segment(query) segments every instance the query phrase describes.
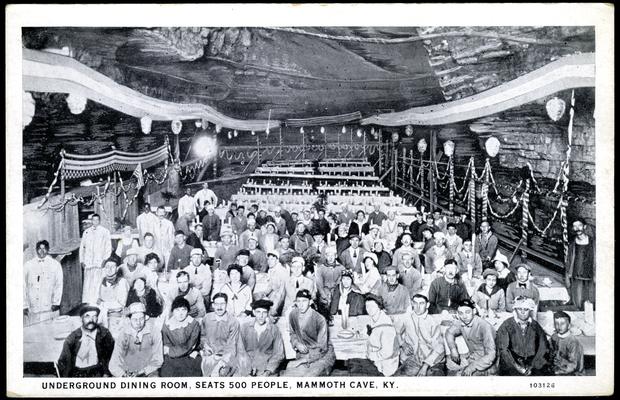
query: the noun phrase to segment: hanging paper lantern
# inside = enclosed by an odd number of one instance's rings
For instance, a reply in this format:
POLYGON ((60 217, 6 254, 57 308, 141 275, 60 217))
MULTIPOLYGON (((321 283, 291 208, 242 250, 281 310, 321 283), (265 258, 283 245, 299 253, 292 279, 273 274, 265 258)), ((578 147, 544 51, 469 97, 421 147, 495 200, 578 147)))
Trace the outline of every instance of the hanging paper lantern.
POLYGON ((423 138, 419 140, 417 144, 417 148, 419 152, 421 154, 425 152, 427 148, 427 143, 425 139, 423 138))
POLYGON ((86 107, 87 99, 83 96, 71 93, 67 96, 66 101, 68 106, 71 113, 76 115, 82 113, 86 107))
POLYGON ((341 131, 344 135, 346 132, 346 128, 347 127, 343 126, 341 131))
POLYGON ((205 130, 207 129, 209 125, 209 121, 208 120, 203 118, 201 121, 201 125, 204 131, 205 130))
POLYGON ((220 133, 222 128, 222 126, 218 124, 216 124, 215 129, 216 133, 220 133))
POLYGON ((563 115, 566 109, 566 105, 565 101, 557 97, 550 99, 546 104, 546 110, 549 117, 554 121, 558 121, 563 115))
POLYGON ((320 128, 320 133, 323 134, 325 133, 325 128, 323 127, 320 128))
POLYGON ((299 130, 300 134, 304 134, 304 128, 302 127, 300 127, 300 132, 299 130))
POLYGON ((227 137, 228 135, 228 139, 232 139, 233 135, 232 137, 232 133, 233 132, 229 131, 227 137))
POLYGON ((449 157, 450 157, 454 154, 455 144, 453 141, 449 140, 445 142, 444 142, 443 146, 445 155, 449 157))
POLYGON ((171 124, 172 132, 176 135, 177 135, 181 132, 182 126, 182 125, 181 121, 177 120, 173 120, 171 124))
POLYGON ((238 136, 238 134, 237 130, 234 130, 233 132, 233 136, 236 137, 238 136))
POLYGON ((195 122, 195 126, 198 128, 202 127, 202 121, 198 120, 196 121, 195 122))
POLYGON ((398 142, 399 138, 399 134, 397 132, 393 132, 392 135, 392 140, 394 143, 398 142))
POLYGON ((23 111, 22 124, 22 128, 30 124, 35 113, 35 102, 30 92, 23 92, 23 111))
POLYGON ((411 136, 413 135, 413 129, 412 125, 407 125, 405 130, 405 134, 410 137, 411 136))
POLYGON ((485 147, 487 152, 490 157, 494 157, 498 154, 500 147, 500 143, 498 139, 494 137, 489 137, 485 143, 485 147))
POLYGON ((150 134, 151 132, 152 125, 152 121, 151 117, 147 116, 145 116, 140 119, 141 128, 143 133, 146 134, 150 134))
POLYGON ((371 127, 371 132, 370 130, 371 135, 375 136, 373 135, 375 135, 375 131, 374 127, 371 127))
POLYGON ((361 129, 357 129, 356 133, 357 137, 361 137, 360 138, 362 137, 362 133, 361 129))
POLYGON ((255 134, 255 131, 251 131, 251 135, 254 136, 255 136, 256 132, 255 134))
POLYGON ((270 131, 270 130, 268 127, 265 131, 267 136, 269 135, 270 131))

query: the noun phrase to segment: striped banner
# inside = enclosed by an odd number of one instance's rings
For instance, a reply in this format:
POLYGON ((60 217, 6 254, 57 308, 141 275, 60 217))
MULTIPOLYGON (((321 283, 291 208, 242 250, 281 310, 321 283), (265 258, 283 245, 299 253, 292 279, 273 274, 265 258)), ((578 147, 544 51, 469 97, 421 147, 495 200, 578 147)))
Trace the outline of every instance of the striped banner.
POLYGON ((529 177, 526 181, 526 185, 522 200, 522 240, 523 244, 527 247, 528 230, 529 222, 529 201, 530 181, 529 177))
POLYGON ((454 184, 455 186, 454 179, 454 170, 453 159, 451 155, 448 162, 449 166, 450 181, 449 182, 449 211, 452 213, 454 209, 454 184))
POLYGON ((475 187, 475 179, 473 175, 473 173, 470 178, 469 185, 469 204, 470 216, 472 223, 472 225, 475 230, 476 224, 476 211, 475 192, 476 188, 475 187))

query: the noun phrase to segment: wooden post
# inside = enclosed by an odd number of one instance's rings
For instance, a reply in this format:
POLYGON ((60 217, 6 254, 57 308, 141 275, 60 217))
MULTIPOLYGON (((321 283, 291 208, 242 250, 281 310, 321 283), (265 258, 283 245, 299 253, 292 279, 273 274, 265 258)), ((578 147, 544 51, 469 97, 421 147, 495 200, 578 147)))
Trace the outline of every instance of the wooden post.
POLYGON ((383 171, 382 168, 382 160, 383 154, 382 149, 382 145, 381 141, 379 141, 378 150, 378 166, 379 176, 381 176, 383 171))
POLYGON ((435 186, 434 173, 433 171, 436 154, 436 133, 433 129, 430 134, 429 157, 429 210, 432 210, 434 208, 435 198, 435 186))
POLYGON ((393 188, 395 189, 397 186, 398 171, 397 162, 397 158, 398 156, 397 151, 396 144, 394 144, 393 155, 393 188))
POLYGON ((366 135, 364 132, 363 137, 363 157, 365 160, 366 156, 366 135))
POLYGON ((261 161, 260 148, 260 143, 259 136, 257 133, 256 137, 257 143, 257 165, 260 165, 261 161))
POLYGON ((305 133, 306 132, 302 133, 302 159, 305 159, 305 133))
MULTIPOLYGON (((64 163, 63 161, 63 165, 61 168, 60 173, 61 177, 60 184, 61 197, 60 195, 61 202, 65 203, 64 202, 66 189, 65 191, 65 180, 64 167, 64 163)), ((66 214, 66 207, 63 207, 62 216, 62 222, 65 222, 66 214)))

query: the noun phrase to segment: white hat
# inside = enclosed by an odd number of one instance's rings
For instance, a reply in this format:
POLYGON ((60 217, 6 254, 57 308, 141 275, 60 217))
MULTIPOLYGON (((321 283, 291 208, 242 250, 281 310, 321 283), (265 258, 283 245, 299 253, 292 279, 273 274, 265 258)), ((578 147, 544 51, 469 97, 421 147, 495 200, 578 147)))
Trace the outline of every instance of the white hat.
POLYGON ((381 228, 376 224, 372 224, 369 229, 371 230, 375 229, 379 230, 381 228))
POLYGON ((303 266, 305 266, 305 261, 303 257, 296 256, 295 258, 294 256, 291 262, 291 265, 298 263, 299 263, 303 266))
POLYGON ((445 236, 443 232, 439 231, 433 234, 434 239, 445 239, 445 236))
POLYGON ((203 252, 202 253, 202 249, 198 248, 193 248, 190 253, 190 256, 197 255, 198 255, 202 256, 203 252))
POLYGON ((524 308, 529 309, 535 311, 536 309, 536 305, 533 299, 532 299, 528 297, 517 297, 514 302, 513 308, 524 308))
POLYGON ((126 252, 126 256, 135 255, 139 255, 139 253, 137 249, 133 248, 129 248, 126 252))
POLYGON ((363 256, 364 263, 367 258, 371 258, 374 262, 376 267, 377 264, 378 266, 378 260, 377 255, 371 252, 365 252, 363 256))
POLYGON ((268 255, 266 256, 272 255, 278 258, 279 258, 279 252, 276 250, 275 249, 267 251, 266 255, 268 255))
POLYGON ((498 261, 502 262, 507 267, 509 267, 509 263, 508 258, 504 255, 498 250, 496 255, 493 260, 493 262, 498 261))

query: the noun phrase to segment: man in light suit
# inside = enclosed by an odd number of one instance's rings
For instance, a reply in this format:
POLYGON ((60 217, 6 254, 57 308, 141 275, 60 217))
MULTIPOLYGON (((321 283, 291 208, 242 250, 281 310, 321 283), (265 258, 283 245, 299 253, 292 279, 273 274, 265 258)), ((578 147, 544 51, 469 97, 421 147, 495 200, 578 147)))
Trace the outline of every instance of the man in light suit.
POLYGON ((344 250, 340 255, 340 261, 343 266, 348 270, 355 272, 361 272, 361 265, 363 261, 363 257, 366 252, 363 248, 359 246, 360 242, 360 236, 355 234, 349 236, 350 247, 344 250))

